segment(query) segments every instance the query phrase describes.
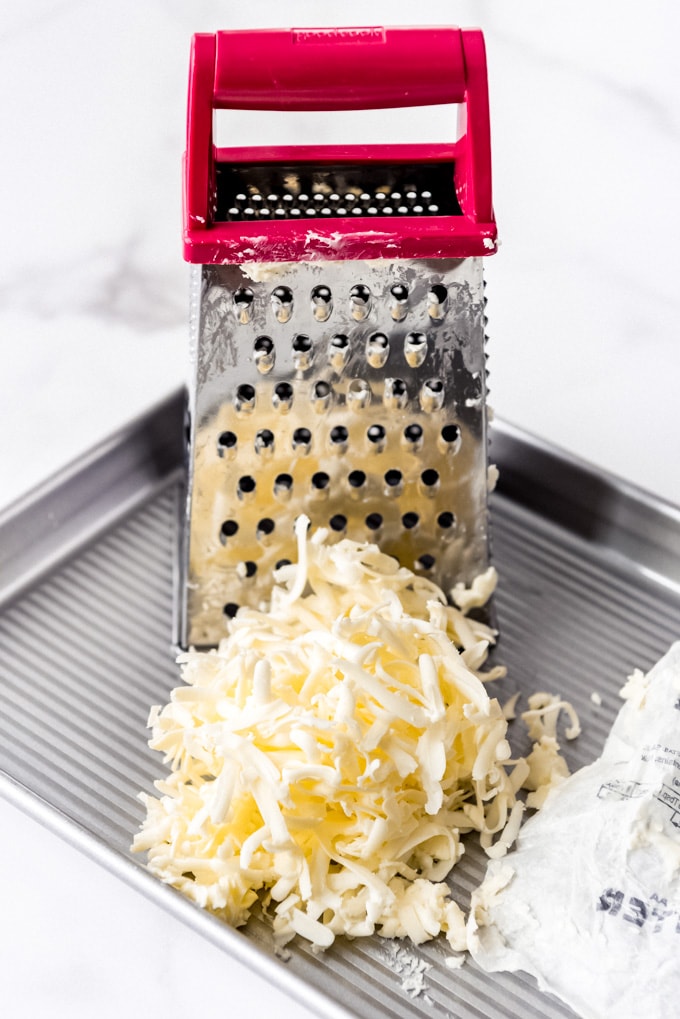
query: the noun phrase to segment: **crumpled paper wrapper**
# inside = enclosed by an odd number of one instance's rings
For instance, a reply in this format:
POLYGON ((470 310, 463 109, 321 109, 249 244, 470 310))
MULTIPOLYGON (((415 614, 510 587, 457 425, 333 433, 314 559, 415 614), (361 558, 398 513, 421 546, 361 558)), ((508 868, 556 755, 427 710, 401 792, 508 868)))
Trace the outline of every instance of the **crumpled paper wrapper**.
POLYGON ((601 757, 557 786, 541 812, 523 826, 514 852, 489 864, 485 882, 473 898, 468 934, 471 955, 487 971, 522 970, 535 976, 541 989, 555 994, 586 1019, 669 1019, 680 1014, 680 643, 676 643, 647 676, 633 675, 622 693, 628 698, 613 726, 601 757))

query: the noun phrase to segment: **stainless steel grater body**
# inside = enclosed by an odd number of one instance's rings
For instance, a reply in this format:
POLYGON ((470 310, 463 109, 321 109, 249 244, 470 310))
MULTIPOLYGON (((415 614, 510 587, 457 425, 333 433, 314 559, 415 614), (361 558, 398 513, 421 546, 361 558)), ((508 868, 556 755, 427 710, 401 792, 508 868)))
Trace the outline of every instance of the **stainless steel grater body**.
POLYGON ((372 542, 448 590, 457 581, 469 582, 488 564, 484 302, 481 258, 423 261, 365 261, 205 266, 199 271, 188 539, 187 641, 193 645, 212 645, 225 634, 225 619, 243 605, 266 604, 276 564, 295 559, 294 520, 303 512, 334 541, 345 536, 372 542))
POLYGON ((193 38, 184 183, 184 249, 194 266, 192 342, 195 372, 190 394, 191 429, 178 643, 199 648, 218 644, 239 606, 267 606, 277 565, 296 558, 294 522, 303 513, 333 541, 349 538, 373 543, 448 592, 457 583, 469 584, 488 564, 486 381, 483 256, 496 251, 496 231, 491 198, 490 145, 486 67, 482 34, 473 28, 357 28, 219 32, 193 38), (434 144, 215 147, 211 116, 216 108, 312 110, 384 109, 446 103, 459 106, 458 140, 434 144))

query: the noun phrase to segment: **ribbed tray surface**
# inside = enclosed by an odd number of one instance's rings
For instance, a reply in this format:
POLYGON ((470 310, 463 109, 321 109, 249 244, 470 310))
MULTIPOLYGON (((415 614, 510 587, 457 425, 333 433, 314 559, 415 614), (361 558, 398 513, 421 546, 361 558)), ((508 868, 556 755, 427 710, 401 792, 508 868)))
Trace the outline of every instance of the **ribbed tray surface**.
MULTIPOLYGON (((129 844, 144 814, 137 792, 150 791, 162 768, 160 757, 147 749, 145 725, 150 704, 163 703, 178 679, 171 652, 173 571, 177 490, 166 482, 153 499, 11 604, 0 618, 0 769, 111 850, 142 868, 143 861, 129 853, 129 844)), ((565 749, 572 769, 595 759, 621 703, 617 694, 626 675, 636 666, 648 669, 677 636, 679 596, 597 545, 588 544, 500 496, 494 497, 494 556, 502 579, 496 602, 502 636, 496 657, 508 665, 510 677, 496 688, 501 701, 519 688, 529 694, 539 688, 562 693, 574 703, 582 718, 583 734, 565 749), (601 707, 591 701, 593 691, 602 697, 601 707)), ((538 992, 532 980, 519 976, 485 976, 471 963, 454 972, 445 966, 446 944, 435 943, 418 950, 377 939, 338 944, 320 958, 296 944, 286 964, 274 956, 266 926, 256 919, 245 932, 255 952, 270 953, 272 980, 283 967, 301 977, 300 998, 312 986, 330 997, 329 1013, 374 1017, 492 1017, 496 1019, 571 1016, 568 1008, 538 992), (409 977, 424 964, 420 993, 408 993, 409 977)), ((463 903, 483 873, 484 861, 471 845, 453 876, 456 897, 463 903)))

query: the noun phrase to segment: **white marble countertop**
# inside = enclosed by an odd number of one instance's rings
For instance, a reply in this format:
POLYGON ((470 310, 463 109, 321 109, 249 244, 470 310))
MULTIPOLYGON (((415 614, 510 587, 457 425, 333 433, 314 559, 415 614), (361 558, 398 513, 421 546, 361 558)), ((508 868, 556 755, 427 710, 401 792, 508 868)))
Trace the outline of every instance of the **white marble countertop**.
MULTIPOLYGON (((490 69, 496 209, 503 245, 487 269, 492 402, 497 414, 675 503, 680 503, 680 433, 675 406, 680 388, 680 255, 679 251, 680 89, 676 54, 680 12, 670 0, 495 3, 430 0, 426 22, 482 25, 486 34, 490 69)), ((187 328, 187 272, 180 253, 180 158, 183 142, 188 45, 192 31, 234 27, 317 24, 412 24, 418 12, 404 0, 349 1, 326 15, 310 0, 240 6, 213 2, 30 0, 4 7, 0 19, 0 121, 4 145, 0 194, 0 333, 3 356, 0 393, 0 508, 185 380, 187 328)), ((0 874, 0 972, 5 1013, 17 1017, 186 1016, 228 1001, 228 1014, 304 1016, 302 1009, 9 805, 0 800, 0 874)), ((423 126, 404 117, 405 138, 423 126)))

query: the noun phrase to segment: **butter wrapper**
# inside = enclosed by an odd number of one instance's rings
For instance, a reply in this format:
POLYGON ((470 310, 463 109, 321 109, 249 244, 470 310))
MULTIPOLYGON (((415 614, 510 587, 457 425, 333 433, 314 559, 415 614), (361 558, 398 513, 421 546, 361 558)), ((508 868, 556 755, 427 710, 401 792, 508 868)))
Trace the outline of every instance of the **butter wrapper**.
POLYGON ((612 728, 600 759, 566 779, 550 796, 542 811, 523 826, 514 852, 490 862, 484 883, 474 895, 468 930, 469 949, 480 966, 487 971, 522 970, 533 975, 542 989, 558 996, 585 1019, 641 1019, 664 1019, 677 1013, 680 996, 680 641, 647 675, 633 674, 622 693, 626 700, 612 728))

